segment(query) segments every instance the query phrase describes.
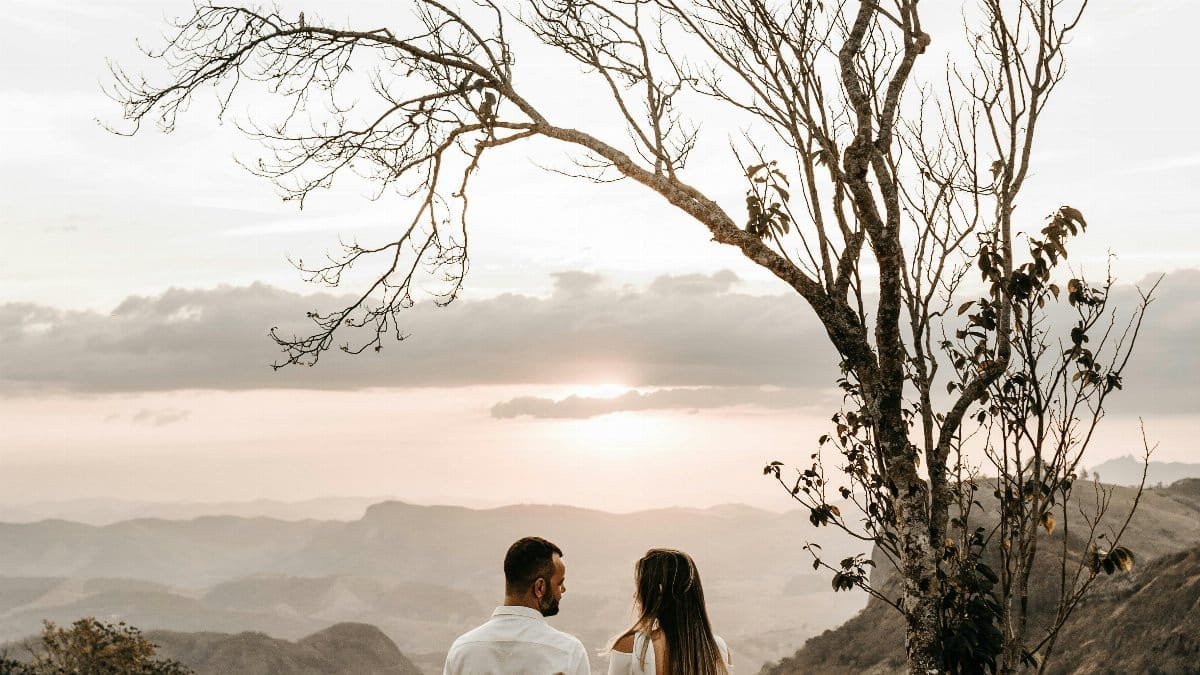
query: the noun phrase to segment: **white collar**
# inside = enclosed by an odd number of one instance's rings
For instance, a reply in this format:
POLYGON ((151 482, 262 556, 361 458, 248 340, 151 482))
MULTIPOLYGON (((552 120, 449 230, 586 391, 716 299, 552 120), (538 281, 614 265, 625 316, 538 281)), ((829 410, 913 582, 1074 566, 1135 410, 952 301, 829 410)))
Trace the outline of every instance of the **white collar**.
POLYGON ((540 611, 524 606, 519 606, 501 605, 496 608, 492 615, 493 617, 509 615, 512 616, 519 616, 531 619, 544 620, 544 617, 540 611))

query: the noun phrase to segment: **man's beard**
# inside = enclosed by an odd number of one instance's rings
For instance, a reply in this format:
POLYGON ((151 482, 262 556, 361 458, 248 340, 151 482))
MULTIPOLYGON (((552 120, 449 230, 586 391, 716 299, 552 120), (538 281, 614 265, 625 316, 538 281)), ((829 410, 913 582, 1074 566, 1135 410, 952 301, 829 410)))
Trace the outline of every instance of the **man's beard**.
POLYGON ((539 612, 545 617, 555 616, 559 611, 559 599, 548 594, 539 600, 539 612))

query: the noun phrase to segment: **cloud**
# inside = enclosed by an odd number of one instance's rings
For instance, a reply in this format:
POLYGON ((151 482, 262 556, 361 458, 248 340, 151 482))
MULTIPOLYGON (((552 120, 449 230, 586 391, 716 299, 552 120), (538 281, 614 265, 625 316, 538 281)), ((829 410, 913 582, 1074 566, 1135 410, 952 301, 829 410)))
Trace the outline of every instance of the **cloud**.
MULTIPOLYGON (((1200 398, 1196 394, 1196 383, 1200 381, 1200 351, 1196 348, 1200 335, 1200 270, 1193 269, 1169 272, 1160 284, 1140 332, 1137 345, 1124 379, 1124 392, 1114 398, 1113 412, 1141 415, 1200 412, 1200 398)), ((1117 307, 1129 307, 1135 304, 1138 296, 1134 285, 1125 285, 1115 289, 1112 304, 1117 307)), ((1158 276, 1143 279, 1138 285, 1145 289, 1151 287, 1158 276)))
POLYGON ((136 425, 159 427, 168 425, 182 421, 190 415, 190 411, 172 408, 165 408, 163 409, 141 409, 131 417, 132 423, 136 425))
MULTIPOLYGON (((301 295, 262 284, 201 289, 170 289, 157 296, 128 298, 109 313, 67 310, 27 303, 0 304, 0 394, 19 395, 42 391, 117 392, 199 389, 233 390, 275 388, 343 389, 618 382, 630 388, 682 391, 631 396, 622 405, 694 409, 745 398, 759 406, 788 395, 754 393, 755 388, 796 390, 795 402, 827 389, 837 377, 837 356, 806 304, 796 295, 754 296, 737 292, 737 276, 724 270, 707 275, 662 276, 645 287, 618 286, 610 279, 580 272, 558 273, 554 290, 547 298, 508 294, 480 300, 461 299, 445 309, 421 303, 404 315, 401 329, 411 337, 400 343, 387 341, 382 352, 351 357, 334 351, 315 368, 270 369, 277 353, 265 333, 270 326, 302 330, 305 311, 335 309, 347 298, 330 294, 301 295)), ((1200 411, 1193 384, 1200 379, 1200 354, 1194 346, 1200 331, 1200 269, 1169 273, 1149 314, 1114 412, 1148 414, 1200 411)), ((528 402, 502 404, 498 411, 514 414, 563 414, 574 406, 585 412, 616 404, 581 401, 572 404, 528 402)), ((1115 290, 1114 306, 1130 309, 1137 299, 1132 284, 1115 290)))
POLYGON ((727 270, 708 275, 663 276, 644 288, 616 287, 600 276, 578 272, 559 273, 548 298, 509 294, 481 300, 463 299, 444 309, 421 303, 403 316, 401 329, 410 337, 400 343, 387 341, 382 352, 353 357, 331 351, 316 368, 270 369, 278 354, 265 333, 276 324, 286 333, 305 330, 305 312, 338 308, 348 298, 329 294, 299 295, 260 283, 207 289, 171 289, 155 297, 130 296, 110 313, 65 310, 26 303, 0 304, 0 392, 21 393, 49 390, 89 392, 277 388, 344 389, 390 387, 619 382, 631 387, 761 386, 827 387, 835 373, 836 355, 801 300, 794 296, 754 296, 733 292, 738 278, 727 270))
POLYGON ((619 412, 628 412, 652 410, 692 410, 746 406, 777 409, 799 408, 829 403, 828 397, 816 395, 810 390, 748 387, 704 387, 700 388, 668 388, 644 393, 633 389, 616 397, 590 397, 574 395, 558 400, 539 397, 519 397, 495 404, 490 411, 493 418, 504 419, 526 416, 547 419, 582 419, 619 412))
POLYGON ((590 294, 601 288, 603 281, 603 275, 580 271, 565 271, 550 274, 554 280, 556 294, 563 296, 578 297, 590 294))
POLYGON ((650 284, 649 291, 654 294, 671 296, 670 295, 710 296, 729 292, 738 281, 738 277, 730 270, 721 270, 711 275, 695 274, 690 274, 675 276, 660 276, 650 284))

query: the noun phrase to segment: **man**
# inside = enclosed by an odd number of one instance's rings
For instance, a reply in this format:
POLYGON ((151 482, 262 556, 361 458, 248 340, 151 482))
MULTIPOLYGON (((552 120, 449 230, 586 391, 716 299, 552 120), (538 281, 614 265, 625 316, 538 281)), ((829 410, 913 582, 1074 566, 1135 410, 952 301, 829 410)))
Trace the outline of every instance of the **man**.
POLYGON ((558 613, 560 599, 565 592, 565 567, 559 547, 540 537, 526 537, 517 541, 509 548, 504 561, 506 586, 504 604, 496 608, 489 621, 458 638, 448 652, 443 675, 498 675, 503 674, 558 675, 590 675, 590 668, 585 648, 578 638, 549 627, 544 618, 558 613))

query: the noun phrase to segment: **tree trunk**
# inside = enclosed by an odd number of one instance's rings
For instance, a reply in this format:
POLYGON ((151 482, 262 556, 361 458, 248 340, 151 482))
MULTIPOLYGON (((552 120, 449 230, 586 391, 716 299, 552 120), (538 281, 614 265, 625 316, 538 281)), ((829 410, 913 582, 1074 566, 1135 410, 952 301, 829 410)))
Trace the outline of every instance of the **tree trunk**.
POLYGON ((929 675, 941 672, 938 597, 936 578, 936 559, 934 544, 930 538, 928 484, 917 475, 913 462, 896 462, 900 466, 893 474, 897 490, 897 527, 901 545, 901 567, 904 579, 904 608, 907 624, 907 646, 908 668, 910 675, 929 675))
POLYGON ((941 663, 938 618, 938 603, 935 580, 935 572, 929 537, 928 523, 924 513, 925 489, 916 489, 912 498, 903 498, 899 501, 904 507, 904 514, 900 518, 901 535, 904 542, 902 563, 905 580, 905 610, 907 622, 907 642, 908 670, 911 675, 931 675, 941 672, 941 663))

